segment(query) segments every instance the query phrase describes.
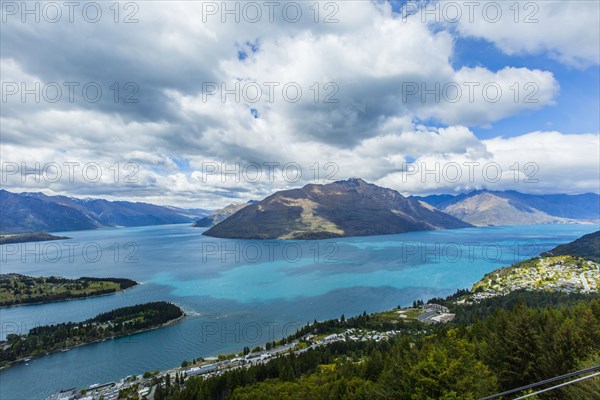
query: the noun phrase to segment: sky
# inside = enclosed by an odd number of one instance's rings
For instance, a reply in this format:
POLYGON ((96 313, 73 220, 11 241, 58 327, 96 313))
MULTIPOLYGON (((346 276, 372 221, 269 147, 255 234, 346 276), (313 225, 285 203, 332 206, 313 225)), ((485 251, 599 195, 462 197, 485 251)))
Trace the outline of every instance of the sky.
POLYGON ((18 2, 1 0, 0 71, 2 83, 0 125, 2 189, 134 201, 189 207, 214 208, 266 197, 274 191, 358 177, 406 194, 459 193, 475 189, 516 190, 526 193, 600 193, 600 2, 596 1, 444 1, 271 1, 248 1, 18 2))

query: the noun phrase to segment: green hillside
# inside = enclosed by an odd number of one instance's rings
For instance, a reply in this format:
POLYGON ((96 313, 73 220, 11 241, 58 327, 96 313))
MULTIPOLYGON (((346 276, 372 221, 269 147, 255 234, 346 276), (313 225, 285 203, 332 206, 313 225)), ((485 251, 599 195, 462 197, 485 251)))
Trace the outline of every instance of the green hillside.
POLYGON ((572 242, 558 246, 551 250, 542 254, 542 256, 574 255, 598 262, 600 262, 600 231, 599 231, 583 236, 572 242))

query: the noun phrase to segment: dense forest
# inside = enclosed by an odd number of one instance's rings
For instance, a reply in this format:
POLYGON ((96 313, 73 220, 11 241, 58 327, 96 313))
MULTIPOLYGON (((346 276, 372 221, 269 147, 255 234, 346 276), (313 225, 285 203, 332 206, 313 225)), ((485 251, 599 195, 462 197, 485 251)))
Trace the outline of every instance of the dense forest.
POLYGON ((6 341, 0 342, 0 366, 5 366, 14 361, 28 357, 32 357, 82 344, 88 343, 108 338, 123 336, 136 332, 157 327, 174 320, 184 315, 183 311, 177 306, 167 302, 152 302, 148 303, 125 307, 102 313, 93 318, 78 323, 72 322, 34 327, 26 335, 11 334, 7 335, 6 341))
POLYGON ((598 294, 572 293, 557 291, 539 291, 519 290, 510 293, 510 295, 492 297, 475 303, 458 305, 453 302, 464 291, 457 292, 459 295, 454 295, 444 299, 432 299, 428 301, 431 303, 439 303, 448 307, 450 311, 456 314, 454 323, 465 324, 473 323, 483 319, 493 314, 496 309, 504 309, 511 310, 518 304, 522 304, 529 307, 542 308, 556 308, 574 305, 582 301, 588 301, 598 297, 598 294))
POLYGON ((23 304, 44 303, 95 296, 106 294, 114 293, 128 288, 137 285, 137 282, 129 279, 119 278, 100 278, 82 277, 78 279, 70 279, 59 277, 33 277, 17 274, 0 275, 0 306, 7 306, 23 304))
MULTIPOLYGON (((475 399, 597 364, 600 358, 600 296, 557 293, 518 292, 471 306, 453 306, 458 314, 456 323, 419 330, 416 322, 408 323, 403 333, 387 341, 338 342, 278 358, 265 364, 231 371, 209 379, 191 378, 183 384, 178 378, 174 384, 164 382, 156 392, 155 400, 176 400, 317 399, 439 399, 452 400, 475 399)), ((600 383, 595 379, 541 395, 540 399, 600 399, 600 383)), ((360 317, 322 322, 308 326, 298 334, 350 327, 372 328, 380 322, 363 313, 360 317)))

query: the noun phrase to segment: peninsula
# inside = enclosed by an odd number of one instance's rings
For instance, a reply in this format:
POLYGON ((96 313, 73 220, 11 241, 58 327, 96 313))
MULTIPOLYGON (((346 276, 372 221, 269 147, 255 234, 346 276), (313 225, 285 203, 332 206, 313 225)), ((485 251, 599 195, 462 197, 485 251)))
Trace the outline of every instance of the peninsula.
POLYGON ((111 338, 126 336, 160 327, 174 322, 186 315, 177 305, 162 301, 142 304, 120 308, 107 312, 99 314, 95 317, 81 322, 71 322, 35 327, 26 334, 9 334, 5 341, 0 341, 0 368, 8 367, 15 362, 58 351, 66 351, 70 348, 111 338))
POLYGON ((45 303, 75 299, 83 298, 115 293, 137 285, 133 280, 121 278, 99 278, 83 277, 76 279, 69 279, 61 277, 34 277, 11 273, 9 274, 0 274, 0 307, 30 304, 45 303))
POLYGON ((69 237, 53 235, 43 232, 32 232, 34 233, 11 234, 0 234, 0 245, 33 242, 60 240, 70 239, 69 237))

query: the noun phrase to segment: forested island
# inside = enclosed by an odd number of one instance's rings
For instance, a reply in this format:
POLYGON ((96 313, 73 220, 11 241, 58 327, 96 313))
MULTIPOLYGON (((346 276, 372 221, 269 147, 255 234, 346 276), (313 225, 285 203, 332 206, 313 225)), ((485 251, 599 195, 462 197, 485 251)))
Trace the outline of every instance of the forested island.
POLYGON ((70 239, 69 237, 52 235, 44 232, 32 232, 34 233, 10 234, 0 234, 0 245, 6 244, 19 243, 35 242, 46 241, 59 240, 70 239))
POLYGON ((9 334, 5 341, 0 342, 0 368, 8 366, 13 362, 61 350, 106 339, 129 335, 143 331, 157 328, 182 318, 185 314, 178 306, 167 302, 151 302, 142 304, 120 308, 100 314, 93 318, 78 323, 72 322, 35 327, 26 334, 9 334))
POLYGON ((69 279, 61 277, 34 277, 11 273, 12 274, 0 274, 0 307, 40 303, 45 303, 103 295, 118 292, 137 285, 135 281, 123 278, 101 278, 83 277, 76 279, 69 279))

